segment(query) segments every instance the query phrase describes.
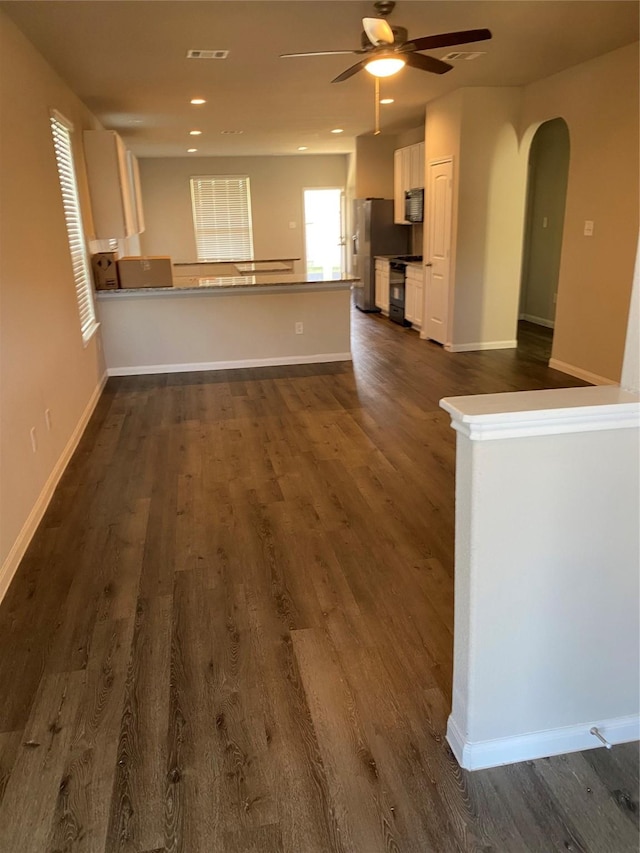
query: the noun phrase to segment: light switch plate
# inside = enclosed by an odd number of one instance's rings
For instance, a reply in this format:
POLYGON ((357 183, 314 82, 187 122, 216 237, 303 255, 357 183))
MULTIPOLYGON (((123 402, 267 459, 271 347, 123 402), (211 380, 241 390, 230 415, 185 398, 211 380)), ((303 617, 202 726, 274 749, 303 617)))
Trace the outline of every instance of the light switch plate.
POLYGON ((592 236, 594 231, 594 222, 586 219, 584 226, 584 236, 592 236))

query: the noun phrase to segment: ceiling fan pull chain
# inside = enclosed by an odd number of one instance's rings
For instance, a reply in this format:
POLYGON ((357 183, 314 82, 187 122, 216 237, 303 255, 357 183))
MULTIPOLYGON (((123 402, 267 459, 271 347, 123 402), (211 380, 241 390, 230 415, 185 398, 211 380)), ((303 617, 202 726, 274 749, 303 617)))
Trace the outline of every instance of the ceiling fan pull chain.
POLYGON ((375 112, 375 124, 374 135, 379 135, 381 131, 380 130, 380 109, 379 86, 379 78, 374 76, 374 82, 375 112))

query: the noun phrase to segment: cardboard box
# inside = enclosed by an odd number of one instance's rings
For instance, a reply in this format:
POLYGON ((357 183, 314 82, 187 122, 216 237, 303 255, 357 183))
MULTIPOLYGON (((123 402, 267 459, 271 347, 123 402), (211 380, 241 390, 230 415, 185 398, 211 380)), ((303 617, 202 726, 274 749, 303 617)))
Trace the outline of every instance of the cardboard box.
POLYGON ((171 257, 166 256, 140 256, 136 257, 126 257, 119 259, 117 263, 120 286, 122 288, 144 288, 167 287, 173 286, 173 278, 171 257))
POLYGON ((91 259, 94 284, 96 290, 111 290, 118 289, 119 283, 117 265, 117 252, 101 252, 93 255, 91 259))

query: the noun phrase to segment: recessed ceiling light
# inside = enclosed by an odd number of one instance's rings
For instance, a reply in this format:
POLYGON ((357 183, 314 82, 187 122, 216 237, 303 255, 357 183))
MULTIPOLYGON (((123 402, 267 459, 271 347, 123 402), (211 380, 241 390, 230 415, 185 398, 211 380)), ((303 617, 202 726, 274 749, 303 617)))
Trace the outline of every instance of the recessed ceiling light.
POLYGON ((342 128, 336 128, 331 131, 331 132, 335 134, 339 134, 343 132, 344 132, 342 128))
POLYGON ((394 102, 394 99, 392 98, 385 98, 380 100, 380 104, 386 105, 394 102))
POLYGON ((206 100, 202 98, 194 98, 189 102, 193 105, 201 105, 206 103, 206 100))
POLYGON ((187 148, 187 153, 193 153, 197 152, 198 149, 194 148, 189 148, 188 150, 187 148))
POLYGON ((201 135, 203 131, 199 130, 191 130, 189 133, 194 136, 201 135))
POLYGON ((306 146, 299 146, 297 150, 300 151, 304 151, 308 150, 308 147, 306 146))

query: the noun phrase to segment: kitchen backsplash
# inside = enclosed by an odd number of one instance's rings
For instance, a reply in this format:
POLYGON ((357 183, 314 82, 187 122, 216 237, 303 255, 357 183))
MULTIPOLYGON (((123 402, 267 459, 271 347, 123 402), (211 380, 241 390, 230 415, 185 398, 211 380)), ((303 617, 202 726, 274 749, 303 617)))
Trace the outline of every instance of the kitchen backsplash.
POLYGON ((415 223, 410 226, 411 230, 411 254, 419 255, 423 255, 423 223, 415 223))

